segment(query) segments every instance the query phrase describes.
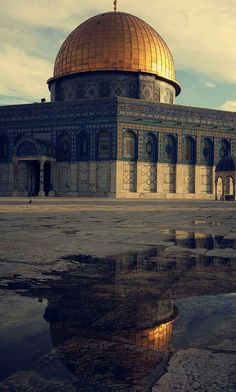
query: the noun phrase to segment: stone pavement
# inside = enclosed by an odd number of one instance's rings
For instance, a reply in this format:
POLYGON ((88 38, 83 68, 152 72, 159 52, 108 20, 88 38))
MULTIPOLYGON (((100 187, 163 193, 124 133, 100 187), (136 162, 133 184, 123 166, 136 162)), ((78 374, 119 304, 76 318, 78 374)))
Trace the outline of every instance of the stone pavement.
MULTIPOLYGON (((173 354, 165 373, 153 388, 153 392, 176 391, 234 391, 236 386, 235 351, 235 324, 236 310, 233 302, 223 294, 235 292, 236 235, 236 202, 177 201, 153 200, 72 199, 47 199, 35 198, 31 205, 25 198, 0 198, 0 280, 1 294, 4 299, 4 287, 11 287, 18 292, 25 291, 20 284, 32 286, 47 284, 48 278, 56 280, 58 274, 63 274, 76 268, 73 258, 67 256, 80 254, 104 257, 114 256, 128 252, 145 251, 152 248, 160 248, 161 255, 152 257, 149 261, 166 270, 177 264, 179 269, 194 262, 197 268, 179 274, 177 280, 172 282, 165 294, 166 298, 175 299, 181 316, 177 321, 173 338, 173 354), (214 268, 207 267, 208 263, 214 261, 214 268), (191 336, 187 345, 185 336, 191 336), (200 333, 191 333, 192 328, 200 333), (227 313, 220 312, 227 307, 227 313), (205 296, 201 301, 199 295, 205 296), (204 317, 199 319, 202 311, 204 317), (205 318, 210 322, 205 324, 205 318)), ((45 380, 26 372, 18 372, 5 383, 4 391, 18 391, 11 386, 20 383, 19 379, 23 379, 28 386, 35 378, 40 386, 35 392, 45 388, 45 380)), ((144 275, 138 277, 151 295, 158 292, 160 285, 159 279, 147 287, 144 275)), ((60 390, 58 380, 54 380, 49 390, 60 390)), ((0 317, 3 319, 7 304, 0 309, 0 317)), ((127 283, 132 277, 132 273, 127 275, 127 283)), ((11 298, 7 297, 7 303, 11 303, 11 298)), ((70 384, 68 392, 73 390, 70 384)))
POLYGON ((57 260, 62 256, 69 254, 88 254, 96 256, 106 256, 149 247, 161 244, 166 235, 163 230, 177 230, 188 231, 225 236, 236 239, 236 203, 230 202, 172 201, 92 199, 46 199, 34 198, 32 204, 27 204, 29 199, 8 199, 0 198, 0 249, 1 275, 10 275, 19 273, 33 276, 43 271, 49 271, 54 268, 58 269, 65 268, 65 263, 57 260))

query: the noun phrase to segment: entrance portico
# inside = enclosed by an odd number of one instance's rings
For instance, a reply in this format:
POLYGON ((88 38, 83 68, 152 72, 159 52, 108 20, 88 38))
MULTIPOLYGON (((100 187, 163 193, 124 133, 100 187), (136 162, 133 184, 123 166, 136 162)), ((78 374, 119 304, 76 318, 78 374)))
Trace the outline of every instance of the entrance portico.
POLYGON ((14 185, 13 196, 54 196, 53 185, 52 166, 55 161, 55 159, 51 157, 49 153, 46 153, 45 148, 47 147, 43 142, 32 140, 25 140, 16 145, 15 152, 13 159, 14 173, 14 185))

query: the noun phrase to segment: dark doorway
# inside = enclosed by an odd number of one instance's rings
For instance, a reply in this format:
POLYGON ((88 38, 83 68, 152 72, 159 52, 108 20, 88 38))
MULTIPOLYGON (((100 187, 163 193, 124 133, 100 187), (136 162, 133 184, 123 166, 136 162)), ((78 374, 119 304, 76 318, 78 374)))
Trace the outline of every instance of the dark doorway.
POLYGON ((45 162, 44 167, 44 188, 45 196, 48 196, 51 189, 51 183, 50 185, 51 177, 51 167, 50 162, 45 162))
POLYGON ((40 163, 37 161, 29 161, 28 164, 28 195, 31 196, 37 196, 39 192, 40 186, 40 163))

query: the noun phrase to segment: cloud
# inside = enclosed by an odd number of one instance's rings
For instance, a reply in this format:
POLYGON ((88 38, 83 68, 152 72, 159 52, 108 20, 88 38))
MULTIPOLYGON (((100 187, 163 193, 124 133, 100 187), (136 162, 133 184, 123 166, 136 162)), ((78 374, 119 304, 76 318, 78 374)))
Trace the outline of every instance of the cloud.
POLYGON ((200 84, 205 87, 208 88, 210 88, 211 89, 216 87, 215 83, 209 81, 201 80, 200 79, 200 84))
MULTIPOLYGON (((52 75, 54 59, 61 44, 71 30, 86 19, 98 13, 109 11, 113 9, 113 0, 103 0, 97 1, 87 0, 9 0, 0 2, 0 32, 1 40, 0 55, 1 71, 0 92, 3 96, 3 89, 10 94, 12 87, 7 88, 6 83, 10 81, 9 68, 14 72, 11 77, 15 79, 15 87, 18 93, 24 93, 23 88, 16 85, 20 84, 25 86, 27 100, 31 97, 37 98, 43 94, 45 80, 52 75), (23 73, 24 77, 20 81, 17 77, 23 73), (38 68, 38 79, 34 70, 38 68), (6 47, 8 47, 6 59, 6 54, 6 47), (20 69, 23 63, 23 70, 20 69)), ((194 0, 170 0, 161 4, 155 0, 147 0, 143 3, 136 0, 119 0, 118 9, 138 16, 146 21, 158 31, 168 44, 174 57, 177 69, 190 71, 202 75, 205 82, 205 87, 212 88, 214 83, 221 82, 236 83, 236 52, 235 48, 236 34, 235 24, 236 16, 235 0, 194 0)))
POLYGON ((236 101, 229 100, 225 102, 220 108, 222 110, 234 112, 236 112, 236 101))
POLYGON ((51 63, 43 59, 31 56, 22 50, 14 47, 9 44, 1 44, 0 47, 1 58, 0 65, 0 74, 5 76, 1 78, 0 85, 1 99, 2 103, 17 103, 20 99, 17 97, 22 97, 21 102, 25 102, 40 101, 41 96, 48 98, 49 95, 47 91, 45 76, 50 75, 51 69, 51 63), (14 101, 13 96, 17 99, 14 101))

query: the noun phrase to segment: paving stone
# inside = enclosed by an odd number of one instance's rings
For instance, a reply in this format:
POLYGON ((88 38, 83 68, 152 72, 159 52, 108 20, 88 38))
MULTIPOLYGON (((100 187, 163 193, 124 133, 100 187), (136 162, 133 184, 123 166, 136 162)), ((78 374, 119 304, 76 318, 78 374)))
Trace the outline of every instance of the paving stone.
POLYGON ((215 353, 205 350, 188 349, 190 350, 180 350, 170 361, 166 374, 162 376, 154 388, 153 386, 152 392, 169 392, 176 391, 183 392, 202 391, 217 392, 226 391, 231 392, 235 391, 236 381, 236 368, 235 355, 220 353, 215 353))

